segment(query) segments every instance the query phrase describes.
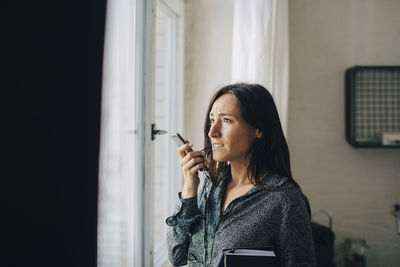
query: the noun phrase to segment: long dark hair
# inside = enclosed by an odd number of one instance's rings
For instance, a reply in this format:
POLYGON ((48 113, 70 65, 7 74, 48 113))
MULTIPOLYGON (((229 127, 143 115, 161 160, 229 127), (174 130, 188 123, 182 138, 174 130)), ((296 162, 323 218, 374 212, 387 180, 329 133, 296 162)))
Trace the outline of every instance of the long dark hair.
MULTIPOLYGON (((210 128, 210 121, 209 114, 215 101, 224 94, 232 94, 237 98, 241 114, 244 120, 249 124, 262 132, 262 137, 255 139, 248 153, 251 157, 247 172, 249 178, 251 182, 258 185, 262 185, 261 181, 266 174, 271 173, 276 173, 287 178, 298 186, 291 175, 289 149, 284 135, 279 117, 273 98, 266 88, 258 84, 237 83, 223 87, 216 91, 210 101, 207 111, 204 127, 204 147, 211 148, 212 144, 208 135, 210 128)), ((205 151, 207 159, 210 161, 209 168, 210 178, 214 184, 218 184, 223 176, 228 174, 230 168, 227 162, 214 162, 212 155, 212 148, 205 151)))

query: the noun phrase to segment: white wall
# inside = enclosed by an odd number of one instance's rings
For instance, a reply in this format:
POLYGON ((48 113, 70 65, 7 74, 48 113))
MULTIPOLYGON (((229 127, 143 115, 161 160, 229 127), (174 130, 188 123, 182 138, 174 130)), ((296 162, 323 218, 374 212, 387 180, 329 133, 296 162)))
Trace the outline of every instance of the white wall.
POLYGON ((222 85, 226 85, 230 83, 231 67, 231 55, 232 47, 231 43, 232 37, 232 24, 233 4, 231 0, 190 0, 185 2, 185 71, 184 86, 185 90, 184 95, 184 137, 194 144, 195 149, 203 148, 203 125, 209 100, 216 88, 222 85))
MULTIPOLYGON (((400 266, 400 235, 396 234, 394 219, 389 213, 390 207, 400 196, 400 149, 354 149, 345 142, 344 85, 344 73, 346 69, 355 65, 400 65, 400 0, 290 0, 289 5, 290 29, 290 88, 289 111, 288 140, 291 151, 293 173, 310 199, 313 212, 323 209, 333 212, 333 226, 337 236, 337 243, 342 242, 345 237, 362 237, 366 239, 371 248, 367 252, 367 266, 400 266)), ((319 221, 326 223, 322 216, 319 221)))

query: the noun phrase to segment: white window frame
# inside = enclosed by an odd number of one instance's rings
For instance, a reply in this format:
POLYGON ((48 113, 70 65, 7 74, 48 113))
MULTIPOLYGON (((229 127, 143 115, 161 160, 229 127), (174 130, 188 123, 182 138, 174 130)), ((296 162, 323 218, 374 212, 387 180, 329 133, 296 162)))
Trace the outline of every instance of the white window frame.
MULTIPOLYGON (((136 89, 135 101, 135 118, 139 123, 135 130, 138 141, 137 152, 135 155, 135 170, 137 170, 134 182, 137 188, 135 195, 134 219, 140 218, 140 222, 136 222, 136 227, 134 231, 135 240, 134 249, 134 266, 145 266, 153 267, 155 257, 162 261, 167 261, 167 255, 159 255, 153 256, 154 252, 153 241, 153 223, 152 219, 153 211, 153 189, 154 183, 151 172, 150 163, 153 159, 152 153, 153 147, 151 140, 151 126, 153 122, 153 89, 155 61, 154 59, 155 49, 155 13, 157 1, 166 6, 176 14, 176 32, 172 33, 177 35, 177 53, 171 56, 176 59, 176 68, 174 72, 177 96, 175 100, 174 111, 181 116, 174 122, 176 129, 182 131, 183 127, 183 77, 184 55, 184 4, 182 0, 136 0, 136 14, 137 18, 136 23, 136 55, 142 55, 142 57, 137 57, 135 65, 136 73, 135 85, 136 89)), ((173 163, 177 168, 172 168, 169 177, 176 177, 171 181, 177 189, 182 187, 182 178, 178 160, 173 163)), ((176 206, 177 196, 172 194, 168 201, 171 212, 176 206)))
MULTIPOLYGON (((178 48, 172 52, 171 58, 177 60, 172 64, 177 67, 173 71, 173 77, 175 77, 175 81, 171 81, 172 85, 171 86, 175 88, 175 93, 176 97, 171 105, 172 109, 171 114, 180 114, 180 116, 174 120, 170 122, 170 128, 173 128, 182 133, 183 129, 183 94, 184 76, 183 72, 184 64, 184 5, 182 0, 157 0, 176 14, 176 20, 174 23, 174 30, 171 34, 176 36, 176 39, 172 38, 173 42, 172 46, 176 46, 178 48)), ((182 186, 182 177, 179 162, 176 151, 176 145, 171 141, 172 153, 170 156, 170 162, 171 166, 175 166, 175 168, 171 168, 169 175, 172 179, 173 187, 180 191, 182 186)), ((177 202, 177 195, 172 195, 169 199, 169 208, 171 212, 175 209, 177 202)))
MULTIPOLYGON (((132 150, 126 157, 129 162, 119 162, 123 164, 132 164, 132 166, 127 166, 124 181, 127 185, 128 199, 119 200, 125 205, 133 205, 124 218, 128 224, 125 229, 128 233, 126 243, 120 245, 126 247, 120 252, 124 255, 117 255, 110 260, 119 266, 153 266, 153 235, 152 231, 153 199, 152 195, 154 183, 151 178, 150 164, 152 157, 151 126, 153 122, 153 108, 152 97, 154 76, 155 20, 156 0, 110 0, 107 5, 107 11, 108 21, 106 31, 108 35, 106 51, 110 62, 112 60, 112 71, 107 69, 107 79, 111 79, 118 90, 123 86, 123 91, 132 93, 132 109, 127 113, 134 125, 130 125, 123 138, 129 138, 127 144, 132 150), (124 75, 122 81, 118 75, 122 71, 124 75)), ((178 60, 175 73, 178 97, 174 106, 181 117, 174 122, 177 129, 182 129, 183 113, 183 17, 184 9, 182 0, 160 0, 179 13, 179 17, 177 31, 179 47, 177 54, 172 56, 178 60)), ((171 172, 170 177, 177 177, 170 182, 176 183, 176 188, 181 186, 181 177, 178 163, 171 172)), ((172 196, 168 201, 172 211, 176 201, 176 196, 172 196)), ((165 255, 161 255, 160 259, 165 259, 165 255)))
POLYGON ((151 193, 152 181, 145 179, 149 169, 149 163, 151 159, 151 135, 152 111, 151 94, 153 85, 154 51, 154 42, 155 0, 136 0, 136 39, 135 43, 136 47, 136 55, 142 55, 136 57, 135 68, 136 79, 135 80, 135 107, 135 119, 138 123, 135 130, 138 141, 137 146, 137 153, 135 153, 135 171, 134 182, 136 186, 135 194, 134 218, 135 222, 134 237, 134 266, 152 266, 152 226, 151 216, 152 212, 152 200, 151 193))
MULTIPOLYGON (((169 129, 175 129, 182 134, 183 126, 183 77, 184 55, 184 5, 182 0, 157 0, 156 5, 167 13, 171 15, 172 21, 171 41, 171 54, 170 56, 172 63, 170 87, 173 88, 172 97, 169 98, 171 102, 170 105, 171 107, 170 114, 177 114, 179 115, 169 122, 169 129)), ((180 192, 182 185, 182 177, 176 150, 176 145, 171 141, 169 149, 169 154, 168 163, 171 167, 167 176, 169 179, 171 191, 168 200, 168 210, 172 215, 177 203, 177 194, 173 194, 173 191, 180 192)), ((154 266, 160 266, 168 262, 167 247, 166 239, 165 241, 156 247, 153 243, 154 266)), ((169 133, 171 136, 173 133, 169 133)))

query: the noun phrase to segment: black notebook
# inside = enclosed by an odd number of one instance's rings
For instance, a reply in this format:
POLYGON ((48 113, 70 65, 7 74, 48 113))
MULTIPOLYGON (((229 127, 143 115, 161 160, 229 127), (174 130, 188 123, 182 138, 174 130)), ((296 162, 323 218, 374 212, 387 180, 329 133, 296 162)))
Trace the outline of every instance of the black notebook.
POLYGON ((265 267, 278 267, 279 263, 278 259, 272 247, 268 247, 266 248, 243 248, 231 249, 223 250, 220 254, 217 260, 215 267, 245 267, 249 266, 256 267, 260 266, 265 267))

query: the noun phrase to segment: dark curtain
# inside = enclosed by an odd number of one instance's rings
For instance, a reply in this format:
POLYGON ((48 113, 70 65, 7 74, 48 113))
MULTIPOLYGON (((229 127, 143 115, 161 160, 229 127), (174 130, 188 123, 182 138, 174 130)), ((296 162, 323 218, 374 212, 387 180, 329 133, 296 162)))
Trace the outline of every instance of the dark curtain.
POLYGON ((2 15, 2 53, 3 77, 0 82, 2 89, 2 153, 5 157, 1 174, 1 247, 0 266, 82 266, 87 267, 96 266, 98 167, 100 132, 101 89, 103 49, 105 24, 106 0, 68 0, 28 1, 3 2, 2 15))

